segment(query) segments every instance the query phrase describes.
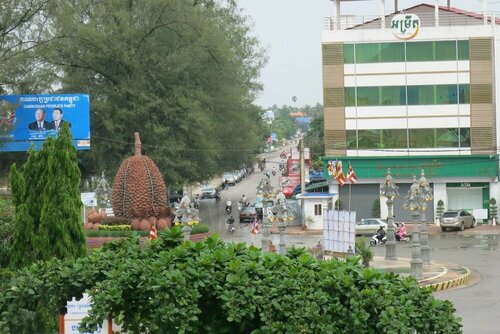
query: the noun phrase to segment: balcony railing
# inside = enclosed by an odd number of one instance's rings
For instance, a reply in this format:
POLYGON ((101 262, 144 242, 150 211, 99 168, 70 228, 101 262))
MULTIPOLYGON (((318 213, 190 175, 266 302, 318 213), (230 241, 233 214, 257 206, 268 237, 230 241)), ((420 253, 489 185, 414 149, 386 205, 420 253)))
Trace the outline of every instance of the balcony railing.
MULTIPOLYGON (((487 13, 486 18, 481 14, 472 13, 460 14, 449 12, 445 13, 440 13, 439 18, 437 23, 433 13, 418 14, 422 27, 441 26, 470 26, 485 25, 495 23, 500 24, 500 19, 495 18, 500 17, 500 13, 492 12, 487 13)), ((362 29, 381 29, 381 16, 364 16, 344 15, 340 17, 340 21, 337 22, 335 17, 324 17, 324 30, 339 30, 362 29)), ((392 14, 385 17, 385 28, 390 29, 393 15, 392 14)))

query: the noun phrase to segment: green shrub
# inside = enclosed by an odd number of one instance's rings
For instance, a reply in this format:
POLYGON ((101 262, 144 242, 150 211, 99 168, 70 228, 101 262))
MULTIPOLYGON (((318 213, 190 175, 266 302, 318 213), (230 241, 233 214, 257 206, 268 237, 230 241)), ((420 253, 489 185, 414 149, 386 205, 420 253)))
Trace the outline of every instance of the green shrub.
POLYGON ((149 231, 132 231, 130 230, 126 231, 119 231, 99 230, 85 230, 84 232, 86 237, 126 237, 143 236, 147 236, 149 235, 149 231))
POLYGON ((99 228, 99 230, 110 231, 131 231, 131 226, 129 225, 100 225, 99 228))
POLYGON ((140 247, 138 237, 114 241, 97 251, 77 260, 54 260, 37 263, 20 271, 0 288, 0 333, 36 333, 43 327, 48 334, 56 329, 37 322, 42 314, 48 319, 57 319, 57 315, 68 299, 89 291, 93 302, 92 311, 82 324, 81 331, 92 331, 110 315, 122 322, 123 331, 134 333, 332 333, 341 334, 364 333, 386 333, 461 334, 461 326, 451 302, 434 299, 431 288, 418 288, 416 280, 360 266, 358 258, 349 258, 344 262, 336 260, 319 261, 304 252, 292 251, 290 257, 264 252, 257 248, 243 244, 225 243, 213 236, 201 242, 174 242, 182 236, 179 227, 161 233, 170 233, 172 242, 166 243, 159 239, 140 247))
POLYGON ((361 257, 362 263, 365 268, 369 267, 369 263, 373 260, 373 252, 366 238, 362 237, 358 239, 357 239, 355 243, 355 253, 361 257))
POLYGON ((14 208, 10 200, 0 199, 0 268, 4 268, 8 266, 10 262, 10 256, 12 249, 13 238, 14 232, 14 208))
POLYGON ((335 202, 335 210, 342 210, 342 200, 341 202, 338 198, 335 202))
POLYGON ((209 231, 209 226, 205 224, 197 224, 192 227, 191 234, 195 234, 208 233, 209 231))
POLYGON ((127 225, 126 221, 124 219, 117 217, 106 217, 106 218, 102 220, 101 225, 127 225))
POLYGON ((372 217, 375 218, 380 218, 381 216, 380 199, 381 198, 378 198, 374 200, 372 207, 372 217))

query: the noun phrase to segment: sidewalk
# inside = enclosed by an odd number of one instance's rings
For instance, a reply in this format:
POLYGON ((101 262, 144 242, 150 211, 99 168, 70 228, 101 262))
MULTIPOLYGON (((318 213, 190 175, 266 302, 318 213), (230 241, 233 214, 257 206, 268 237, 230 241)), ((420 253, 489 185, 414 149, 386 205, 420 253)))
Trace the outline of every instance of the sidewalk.
MULTIPOLYGON (((423 266, 423 270, 424 278, 418 282, 421 287, 431 287, 436 291, 441 291, 447 289, 454 288, 462 285, 466 285, 470 280, 471 272, 468 268, 457 264, 446 262, 432 261, 431 264, 423 266)), ((374 268, 389 272, 393 272, 402 276, 410 276, 411 272, 411 266, 410 259, 404 258, 399 258, 394 261, 385 260, 383 257, 374 257, 374 258, 371 264, 374 268)))

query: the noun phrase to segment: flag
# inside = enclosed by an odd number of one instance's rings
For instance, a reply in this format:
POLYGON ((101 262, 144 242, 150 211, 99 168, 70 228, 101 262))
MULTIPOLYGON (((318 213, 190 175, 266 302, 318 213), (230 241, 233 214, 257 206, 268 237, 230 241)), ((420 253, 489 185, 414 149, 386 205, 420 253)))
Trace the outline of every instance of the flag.
POLYGON ((346 183, 346 179, 343 173, 342 168, 342 163, 341 161, 337 161, 336 164, 336 169, 335 178, 339 184, 341 186, 342 186, 346 183))
POLYGON ((151 228, 149 235, 149 239, 152 240, 156 239, 157 237, 157 231, 155 226, 154 224, 151 228))
POLYGON ((332 161, 328 161, 327 169, 328 173, 328 175, 332 176, 335 175, 334 162, 332 161))
POLYGON ((347 179, 350 183, 354 184, 357 183, 357 178, 356 174, 355 174, 351 164, 349 163, 347 179))
POLYGON ((259 232, 259 227, 257 219, 257 215, 253 220, 251 233, 256 234, 260 233, 259 232))

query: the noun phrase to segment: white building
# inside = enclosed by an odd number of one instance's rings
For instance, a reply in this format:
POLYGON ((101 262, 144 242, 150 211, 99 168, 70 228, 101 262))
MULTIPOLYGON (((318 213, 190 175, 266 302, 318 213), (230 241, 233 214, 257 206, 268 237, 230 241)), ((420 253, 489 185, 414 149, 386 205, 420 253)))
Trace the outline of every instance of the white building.
MULTIPOLYGON (((349 16, 345 21, 338 10, 337 16, 326 20, 322 39, 323 59, 323 78, 325 117, 325 169, 329 161, 342 160, 345 167, 350 161, 360 181, 352 187, 352 205, 359 219, 371 216, 374 201, 379 198, 379 187, 389 166, 398 183, 401 196, 396 200, 395 214, 397 220, 410 220, 409 214, 401 208, 414 174, 418 176, 423 168, 434 190, 434 201, 427 218, 431 219, 439 200, 443 201, 446 209, 475 209, 477 215, 484 214, 491 197, 499 201, 500 189, 498 179, 498 148, 500 144, 497 100, 500 96, 500 85, 496 83, 500 75, 500 39, 499 21, 492 15, 467 12, 453 7, 442 7, 437 5, 420 4, 396 13, 379 15, 371 18, 349 16)), ((331 193, 340 193, 340 200, 347 204, 347 189, 332 184, 331 193)), ((383 217, 385 205, 380 205, 383 217)))

